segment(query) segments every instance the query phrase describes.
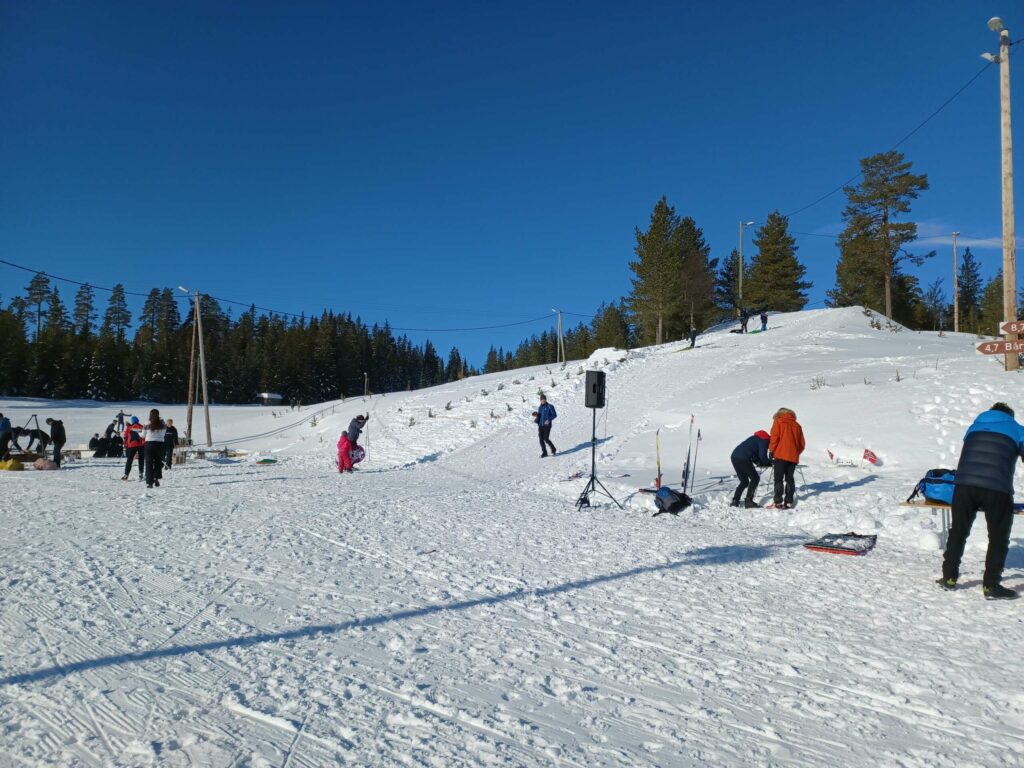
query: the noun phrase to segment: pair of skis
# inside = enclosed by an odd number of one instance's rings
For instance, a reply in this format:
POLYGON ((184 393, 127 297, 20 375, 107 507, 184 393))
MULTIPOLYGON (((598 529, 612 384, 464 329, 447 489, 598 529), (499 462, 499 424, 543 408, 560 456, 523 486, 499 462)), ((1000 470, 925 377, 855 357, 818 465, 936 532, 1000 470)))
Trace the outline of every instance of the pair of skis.
MULTIPOLYGON (((699 451, 699 446, 702 439, 700 428, 697 429, 697 441, 695 446, 693 440, 693 432, 695 420, 695 416, 691 414, 689 439, 686 459, 682 474, 681 490, 683 493, 692 492, 695 478, 697 456, 699 451)), ((656 432, 656 451, 657 473, 654 488, 640 488, 641 493, 654 493, 662 487, 662 472, 660 456, 660 427, 656 432)))

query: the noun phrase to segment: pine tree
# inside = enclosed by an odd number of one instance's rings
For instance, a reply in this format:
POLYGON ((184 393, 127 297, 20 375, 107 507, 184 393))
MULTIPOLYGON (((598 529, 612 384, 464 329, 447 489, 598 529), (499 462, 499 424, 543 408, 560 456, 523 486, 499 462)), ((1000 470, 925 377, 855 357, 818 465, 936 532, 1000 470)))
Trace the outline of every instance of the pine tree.
POLYGON ((915 223, 896 221, 900 215, 909 213, 911 201, 928 188, 927 175, 909 173, 912 163, 905 161, 902 152, 888 151, 861 160, 861 183, 843 188, 849 202, 843 214, 848 230, 852 227, 864 241, 865 254, 879 261, 884 279, 885 316, 893 318, 892 282, 900 262, 906 259, 917 265, 930 255, 916 256, 906 251, 903 246, 917 238, 917 228, 915 223))
POLYGON ((125 291, 123 285, 116 283, 112 291, 104 317, 103 328, 109 330, 113 335, 115 340, 119 343, 125 341, 125 333, 131 322, 131 314, 127 306, 125 291))
POLYGON ((592 337, 594 349, 605 348, 627 349, 630 345, 630 331, 624 308, 621 302, 617 304, 602 304, 597 313, 592 323, 592 337))
POLYGON ((88 284, 83 284, 76 293, 73 314, 75 328, 80 335, 87 336, 93 332, 95 326, 96 314, 94 303, 94 289, 88 284))
POLYGON ((1000 327, 1004 321, 1003 316, 1003 274, 1001 268, 992 279, 986 284, 981 296, 978 328, 977 332, 981 335, 990 336, 1001 334, 1000 327))
POLYGON ((42 329, 42 321, 44 313, 43 304, 47 302, 50 296, 50 285, 49 278, 41 273, 36 273, 31 280, 26 290, 27 296, 27 303, 30 307, 34 307, 34 321, 35 325, 34 342, 38 342, 42 329))
MULTIPOLYGON (((739 255, 737 250, 733 249, 728 257, 720 263, 713 285, 714 303, 721 313, 732 315, 738 307, 739 261, 739 255)), ((745 269, 744 282, 749 284, 749 269, 745 269)))
POLYGON ((769 308, 784 312, 799 311, 807 304, 806 292, 813 284, 803 280, 807 269, 796 259, 797 243, 788 230, 788 219, 777 211, 773 211, 757 230, 753 242, 758 250, 751 262, 749 278, 745 277, 745 301, 749 306, 769 308))
POLYGON ((968 246, 964 252, 958 275, 958 302, 961 328, 968 332, 979 333, 979 327, 981 294, 983 289, 983 283, 978 262, 968 246))
POLYGON ((682 276, 682 265, 678 245, 678 232, 680 221, 673 207, 667 204, 666 198, 662 197, 655 206, 646 232, 635 228, 636 245, 634 249, 636 260, 628 263, 635 276, 632 280, 632 291, 627 300, 642 342, 661 344, 665 338, 666 325, 671 324, 679 312, 680 283, 682 276))
POLYGON ((691 217, 684 217, 680 222, 677 232, 681 262, 680 271, 679 306, 674 323, 669 327, 670 338, 684 338, 691 326, 695 324, 702 327, 708 324, 714 307, 713 298, 713 289, 715 277, 715 262, 709 260, 710 248, 705 242, 702 231, 691 217))

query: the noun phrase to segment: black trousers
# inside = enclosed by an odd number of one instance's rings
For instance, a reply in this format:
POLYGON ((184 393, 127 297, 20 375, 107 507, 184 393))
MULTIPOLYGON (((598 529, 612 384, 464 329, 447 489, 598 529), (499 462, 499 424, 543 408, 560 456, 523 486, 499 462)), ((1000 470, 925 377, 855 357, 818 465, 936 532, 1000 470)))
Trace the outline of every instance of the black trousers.
POLYGON ((61 465, 61 453, 64 443, 65 442, 53 442, 53 460, 59 468, 61 465))
POLYGON ((1007 554, 1013 519, 1013 499, 1009 493, 963 485, 955 485, 952 503, 952 525, 949 532, 943 564, 943 579, 959 579, 960 565, 967 539, 979 510, 985 512, 989 540, 982 586, 995 586, 1000 584, 1007 554))
POLYGON ((773 462, 774 468, 774 495, 773 500, 775 504, 785 503, 789 505, 793 503, 795 491, 795 480, 794 475, 797 464, 776 458, 773 462))
POLYGON ((162 479, 162 471, 165 448, 163 441, 149 441, 144 444, 143 450, 145 465, 145 475, 147 486, 152 487, 153 483, 162 479))
POLYGON ((172 465, 173 457, 174 445, 169 442, 165 442, 165 452, 164 459, 163 463, 165 468, 170 469, 172 465))
POLYGON ((753 461, 748 459, 743 459, 731 458, 732 464, 740 482, 739 486, 736 490, 733 499, 735 503, 739 501, 745 489, 747 490, 746 498, 752 501, 754 497, 757 487, 760 481, 760 476, 753 461))
POLYGON ((539 440, 543 455, 547 455, 548 447, 550 447, 551 453, 555 455, 556 451, 555 447, 551 442, 549 438, 552 425, 549 424, 538 427, 539 440))
POLYGON ((137 456, 139 475, 141 479, 143 472, 143 446, 136 447, 127 447, 125 450, 127 458, 125 466, 124 477, 130 477, 133 462, 137 456))

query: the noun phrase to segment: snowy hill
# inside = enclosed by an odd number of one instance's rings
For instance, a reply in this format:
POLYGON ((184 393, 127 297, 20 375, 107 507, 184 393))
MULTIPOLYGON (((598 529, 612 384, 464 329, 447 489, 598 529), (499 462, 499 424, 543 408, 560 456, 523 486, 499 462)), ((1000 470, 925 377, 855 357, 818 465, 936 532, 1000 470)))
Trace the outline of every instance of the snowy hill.
MULTIPOLYGON (((0 591, 0 765, 651 765, 1007 765, 1024 761, 1024 702, 1015 660, 1024 650, 1020 603, 986 603, 979 588, 986 536, 977 524, 964 559, 963 591, 938 591, 941 516, 898 506, 927 468, 955 465, 965 427, 995 400, 1023 406, 1021 379, 974 352, 974 337, 878 329, 859 308, 774 315, 768 332, 741 336, 722 329, 703 335, 693 351, 680 342, 628 352, 603 350, 589 360, 481 376, 436 388, 303 408, 213 407, 214 440, 252 454, 237 460, 196 461, 169 471, 159 490, 122 482, 117 460, 83 460, 58 473, 0 473, 7 500, 0 591), (808 440, 797 510, 740 510, 727 506, 734 482, 728 454, 782 406, 795 410, 808 440), (694 507, 678 517, 651 517, 651 498, 636 491, 654 480, 656 429, 666 482, 678 482, 690 439, 700 429, 694 507), (598 476, 626 510, 598 494, 591 509, 574 508, 590 467, 591 411, 583 407, 583 371, 594 366, 608 372, 608 408, 597 413, 598 476), (370 412, 366 460, 355 474, 339 476, 333 466, 336 439, 357 412, 370 412), (861 559, 810 553, 799 545, 824 532, 878 533, 878 548, 861 559), (557 408, 554 458, 541 459, 531 415, 540 389, 557 408), (866 448, 879 456, 877 467, 860 461, 866 448), (275 466, 257 466, 256 456, 276 456, 275 466), (837 468, 828 451, 857 465, 837 468)), ((101 430, 121 405, 7 400, 0 407, 17 425, 34 413, 64 419, 72 446, 101 430)), ((1004 581, 1024 587, 1024 552, 1018 523, 1004 581)), ((183 407, 160 407, 184 427, 183 407)), ((125 404, 142 416, 149 404, 125 404)))

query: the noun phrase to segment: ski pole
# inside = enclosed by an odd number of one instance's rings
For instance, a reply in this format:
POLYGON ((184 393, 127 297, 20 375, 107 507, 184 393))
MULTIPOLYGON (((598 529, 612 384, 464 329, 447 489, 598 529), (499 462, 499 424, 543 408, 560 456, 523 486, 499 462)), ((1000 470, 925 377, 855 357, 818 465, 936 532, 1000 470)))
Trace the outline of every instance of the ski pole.
POLYGON ((683 471, 682 480, 683 491, 685 492, 689 478, 690 468, 690 459, 693 435, 692 431, 695 417, 691 414, 690 426, 688 442, 688 447, 686 460, 683 471))
POLYGON ((661 487, 661 482, 662 476, 660 458, 660 427, 656 432, 656 450, 657 472, 655 487, 659 490, 661 487))
POLYGON ((692 492, 695 479, 697 462, 697 458, 699 451, 699 447, 701 440, 701 434, 700 429, 698 429, 696 446, 694 452, 693 470, 691 475, 690 488, 692 492))

